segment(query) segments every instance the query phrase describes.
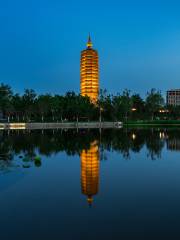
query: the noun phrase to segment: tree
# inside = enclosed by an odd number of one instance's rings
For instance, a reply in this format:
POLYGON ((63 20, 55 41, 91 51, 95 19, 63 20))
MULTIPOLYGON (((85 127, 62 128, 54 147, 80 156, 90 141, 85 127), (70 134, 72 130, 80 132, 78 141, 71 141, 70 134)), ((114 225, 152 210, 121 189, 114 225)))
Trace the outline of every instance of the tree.
POLYGON ((84 118, 82 119, 87 119, 89 122, 89 120, 93 120, 94 116, 96 113, 97 105, 95 105, 93 104, 88 96, 83 96, 79 95, 79 105, 76 107, 79 108, 79 117, 84 118))
POLYGON ((156 91, 155 89, 151 89, 151 91, 147 93, 147 95, 145 103, 146 110, 150 115, 151 113, 151 118, 152 120, 154 119, 154 115, 158 110, 159 112, 159 110, 164 104, 164 98, 162 96, 160 91, 156 91))
POLYGON ((99 111, 101 114, 103 119, 108 120, 114 120, 114 114, 113 101, 112 103, 113 96, 107 93, 107 92, 106 88, 105 90, 100 90, 100 94, 98 102, 99 110, 99 111))
POLYGON ((47 94, 45 95, 40 95, 37 100, 37 102, 36 102, 38 107, 37 107, 41 115, 41 120, 44 121, 44 117, 48 114, 49 111, 50 113, 51 107, 52 99, 51 95, 47 94))
MULTIPOLYGON (((19 121, 22 115, 23 121, 29 121, 31 118, 35 120, 39 119, 41 116, 41 120, 44 121, 44 117, 48 118, 50 117, 54 121, 65 119, 69 121, 79 121, 79 119, 94 120, 102 119, 106 121, 122 120, 133 119, 140 119, 150 115, 153 120, 155 114, 163 107, 164 100, 160 92, 153 89, 148 93, 145 101, 137 94, 131 95, 129 90, 124 90, 122 94, 112 95, 107 93, 107 90, 100 90, 98 101, 94 104, 88 96, 82 96, 73 92, 68 92, 64 95, 55 95, 45 94, 37 96, 33 89, 25 89, 24 95, 13 94, 10 85, 0 84, 0 118, 2 118, 2 114, 12 120, 15 119, 19 121)), ((173 119, 178 119, 180 115, 180 107, 166 106, 169 111, 169 115, 173 119)), ((167 117, 167 110, 165 114, 160 116, 167 117)))
POLYGON ((131 112, 132 106, 132 100, 130 95, 130 91, 126 89, 127 90, 124 90, 122 95, 119 94, 119 95, 113 97, 113 105, 115 113, 116 119, 120 119, 125 118, 126 122, 127 121, 129 113, 131 112))
POLYGON ((168 118, 173 119, 180 119, 180 106, 167 105, 166 108, 168 111, 166 114, 167 117, 168 115, 168 118))
POLYGON ((13 93, 10 86, 8 85, 4 85, 6 84, 1 83, 0 88, 0 113, 1 111, 3 115, 4 115, 12 109, 11 101, 13 93))
POLYGON ((25 89, 24 95, 22 97, 23 105, 24 113, 29 121, 29 117, 34 113, 35 113, 35 109, 34 106, 36 99, 37 96, 34 90, 30 89, 25 89))
POLYGON ((133 109, 132 113, 133 117, 137 118, 135 119, 139 118, 142 118, 143 116, 144 109, 144 105, 145 105, 143 100, 140 96, 139 94, 135 94, 131 96, 132 104, 132 111, 133 109))
POLYGON ((19 122, 20 118, 23 114, 24 109, 23 108, 23 102, 22 97, 18 94, 16 94, 12 96, 12 104, 14 108, 15 114, 16 117, 19 122))
POLYGON ((57 119, 57 116, 60 109, 61 111, 60 106, 60 97, 58 95, 54 95, 56 96, 51 97, 50 104, 50 108, 52 116, 53 121, 55 120, 55 116, 57 119))

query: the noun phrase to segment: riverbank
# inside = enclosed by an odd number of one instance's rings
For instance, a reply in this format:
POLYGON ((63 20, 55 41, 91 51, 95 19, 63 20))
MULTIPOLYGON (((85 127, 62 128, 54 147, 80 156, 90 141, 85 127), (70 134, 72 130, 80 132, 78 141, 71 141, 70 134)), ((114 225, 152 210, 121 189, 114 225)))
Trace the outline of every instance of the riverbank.
POLYGON ((109 128, 120 128, 124 126, 125 127, 157 127, 163 126, 176 127, 180 127, 180 120, 141 120, 137 121, 119 122, 65 122, 47 123, 43 123, 39 122, 35 123, 0 123, 0 130, 17 129, 28 129, 32 130, 39 129, 72 129, 76 128, 83 129, 88 129, 109 128))
POLYGON ((34 129, 59 129, 57 128, 63 129, 78 128, 82 129, 91 128, 118 128, 122 127, 122 122, 59 122, 57 123, 0 123, 0 128, 1 130, 10 129, 29 129, 33 130, 34 129))
POLYGON ((123 123, 124 126, 180 126, 180 120, 140 120, 136 121, 128 121, 123 123))

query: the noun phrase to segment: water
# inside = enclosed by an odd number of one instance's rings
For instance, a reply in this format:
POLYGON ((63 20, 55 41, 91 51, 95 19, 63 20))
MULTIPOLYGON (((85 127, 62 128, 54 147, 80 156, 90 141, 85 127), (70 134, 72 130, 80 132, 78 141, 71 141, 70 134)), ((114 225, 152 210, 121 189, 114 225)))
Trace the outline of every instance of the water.
POLYGON ((2 240, 11 239, 119 239, 180 239, 180 232, 179 228, 180 220, 180 129, 169 128, 140 129, 132 129, 106 130, 80 130, 73 130, 63 131, 59 130, 37 131, 0 131, 0 232, 2 240))

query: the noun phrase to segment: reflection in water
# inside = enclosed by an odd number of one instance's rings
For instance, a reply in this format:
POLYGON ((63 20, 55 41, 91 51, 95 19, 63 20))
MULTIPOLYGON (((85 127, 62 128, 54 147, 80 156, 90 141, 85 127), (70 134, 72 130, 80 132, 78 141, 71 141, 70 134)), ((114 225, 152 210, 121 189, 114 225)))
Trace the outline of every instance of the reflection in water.
POLYGON ((163 148, 167 147, 167 150, 176 151, 180 151, 180 129, 168 128, 146 128, 142 129, 138 128, 125 128, 121 129, 103 129, 100 137, 99 130, 81 130, 77 132, 76 130, 46 130, 42 132, 37 130, 31 131, 24 131, 26 130, 16 131, 11 130, 7 131, 0 131, 0 172, 8 170, 15 166, 12 162, 19 160, 18 164, 21 166, 30 167, 34 165, 37 167, 41 167, 41 162, 39 156, 42 160, 42 164, 43 166, 43 156, 51 157, 53 154, 57 154, 60 152, 65 151, 67 155, 80 155, 81 157, 82 168, 89 169, 89 160, 84 161, 83 159, 88 159, 88 156, 94 152, 94 158, 100 159, 99 158, 101 154, 101 159, 106 159, 106 153, 114 151, 122 155, 123 159, 131 159, 132 152, 137 153, 144 149, 148 158, 153 160, 160 159, 163 148), (84 164, 87 163, 87 166, 84 164))
POLYGON ((167 139, 167 149, 173 151, 180 151, 180 139, 174 138, 169 138, 171 139, 167 139))
POLYGON ((135 140, 136 138, 136 134, 133 133, 132 135, 132 139, 135 140))
POLYGON ((87 200, 90 206, 92 206, 91 205, 93 201, 93 196, 97 194, 98 193, 99 177, 99 148, 98 143, 99 142, 95 141, 90 144, 90 148, 87 150, 83 150, 81 153, 81 185, 82 193, 87 196, 87 200))
POLYGON ((180 210, 179 206, 180 198, 180 165, 178 152, 171 151, 180 151, 180 129, 170 128, 125 128, 121 129, 102 129, 101 134, 95 130, 48 130, 43 132, 39 131, 0 131, 0 190, 1 218, 0 222, 2 239, 19 239, 24 236, 29 239, 43 238, 48 239, 69 239, 139 239, 178 239, 179 234, 178 221, 180 217, 180 210), (88 204, 97 206, 88 210, 88 204), (99 190, 104 197, 98 198, 99 190), (160 158, 162 161, 151 162, 160 158), (81 165, 81 173, 78 172, 81 165), (103 176, 100 174, 103 169, 103 176), (107 189, 107 182, 110 187, 107 189))

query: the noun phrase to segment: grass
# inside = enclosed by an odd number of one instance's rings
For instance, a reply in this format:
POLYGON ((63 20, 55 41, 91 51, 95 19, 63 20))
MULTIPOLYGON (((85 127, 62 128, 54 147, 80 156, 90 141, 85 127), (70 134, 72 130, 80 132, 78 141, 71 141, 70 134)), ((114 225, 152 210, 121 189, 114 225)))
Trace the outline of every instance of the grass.
POLYGON ((124 125, 180 125, 180 120, 133 120, 135 121, 130 121, 124 122, 124 125))

